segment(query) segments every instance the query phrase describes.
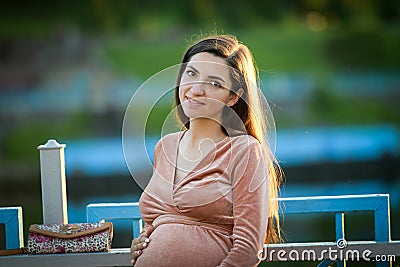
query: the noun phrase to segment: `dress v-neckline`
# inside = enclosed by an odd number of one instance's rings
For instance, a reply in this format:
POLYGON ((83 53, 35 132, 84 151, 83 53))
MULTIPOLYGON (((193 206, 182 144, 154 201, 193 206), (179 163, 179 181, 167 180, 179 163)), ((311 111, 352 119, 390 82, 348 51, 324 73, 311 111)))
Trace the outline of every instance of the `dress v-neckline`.
POLYGON ((183 130, 178 136, 177 140, 176 145, 173 162, 174 162, 172 180, 172 189, 174 193, 178 188, 179 190, 180 184, 181 184, 189 178, 192 173, 202 165, 206 158, 208 158, 211 153, 212 153, 214 149, 216 154, 216 152, 217 148, 228 139, 229 139, 229 136, 227 136, 215 144, 215 147, 206 153, 204 157, 196 164, 195 163, 194 168, 187 172, 181 180, 176 183, 175 182, 177 171, 177 165, 179 149, 180 144, 183 137, 187 132, 189 130, 183 130))

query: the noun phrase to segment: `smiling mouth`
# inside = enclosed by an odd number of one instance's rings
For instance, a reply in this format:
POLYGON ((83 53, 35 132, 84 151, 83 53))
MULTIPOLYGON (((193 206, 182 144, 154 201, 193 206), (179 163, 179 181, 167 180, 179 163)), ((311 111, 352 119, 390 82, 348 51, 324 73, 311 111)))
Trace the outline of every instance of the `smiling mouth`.
POLYGON ((205 105, 205 103, 198 101, 192 98, 186 96, 186 101, 190 103, 190 104, 197 105, 205 105))

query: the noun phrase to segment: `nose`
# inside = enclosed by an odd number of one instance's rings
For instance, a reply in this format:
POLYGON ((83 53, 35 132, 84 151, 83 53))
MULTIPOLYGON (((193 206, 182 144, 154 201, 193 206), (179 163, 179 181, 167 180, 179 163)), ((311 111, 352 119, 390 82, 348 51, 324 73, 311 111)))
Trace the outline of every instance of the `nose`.
POLYGON ((190 89, 194 95, 204 95, 204 86, 205 86, 204 82, 197 82, 193 83, 190 89))

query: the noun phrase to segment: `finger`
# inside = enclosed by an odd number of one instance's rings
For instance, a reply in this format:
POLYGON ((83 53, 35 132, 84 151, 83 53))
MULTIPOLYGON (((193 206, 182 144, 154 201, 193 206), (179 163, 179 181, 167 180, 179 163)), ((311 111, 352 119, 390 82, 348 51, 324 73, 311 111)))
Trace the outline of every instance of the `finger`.
POLYGON ((140 235, 140 237, 149 237, 150 235, 154 230, 154 226, 152 225, 146 225, 146 226, 143 230, 143 231, 140 235))
POLYGON ((138 251, 142 249, 147 247, 148 243, 149 242, 143 242, 139 244, 138 244, 134 247, 134 251, 138 251))
POLYGON ((145 237, 142 237, 137 239, 133 241, 132 240, 131 247, 132 249, 137 250, 137 248, 142 248, 147 246, 147 244, 145 245, 143 244, 151 242, 150 241, 150 239, 145 237))
POLYGON ((142 251, 140 250, 136 250, 132 251, 131 249, 130 257, 131 255, 131 259, 136 260, 136 258, 140 256, 142 253, 142 251))
POLYGON ((139 241, 138 244, 141 243, 145 242, 149 242, 150 239, 149 238, 145 236, 141 236, 138 240, 139 241))
POLYGON ((136 249, 133 247, 131 247, 130 250, 130 255, 131 259, 136 259, 137 255, 136 257, 136 249))
POLYGON ((140 244, 144 242, 149 242, 148 237, 144 236, 141 236, 132 240, 131 245, 132 246, 140 244))
POLYGON ((134 239, 133 239, 131 243, 131 247, 135 246, 136 245, 141 242, 143 241, 141 241, 137 238, 136 238, 134 239))
POLYGON ((134 251, 131 255, 131 259, 136 261, 136 260, 140 255, 141 254, 137 251, 134 251))
POLYGON ((132 259, 136 259, 137 257, 141 255, 142 251, 141 250, 145 249, 150 241, 150 239, 149 238, 141 237, 139 238, 133 239, 131 245, 130 250, 130 254, 132 259))
POLYGON ((132 250, 135 251, 141 250, 147 247, 149 242, 151 241, 148 239, 144 240, 146 241, 137 244, 133 246, 132 245, 132 250))

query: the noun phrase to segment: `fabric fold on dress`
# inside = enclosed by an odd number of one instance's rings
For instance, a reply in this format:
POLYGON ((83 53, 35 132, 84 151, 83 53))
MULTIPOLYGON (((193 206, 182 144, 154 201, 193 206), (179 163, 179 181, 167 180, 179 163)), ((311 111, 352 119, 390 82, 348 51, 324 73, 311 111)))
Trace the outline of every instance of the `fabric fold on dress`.
POLYGON ((193 218, 187 216, 175 214, 167 214, 157 217, 153 222, 154 229, 161 225, 164 224, 177 224, 196 225, 209 230, 214 231, 220 232, 226 235, 232 235, 232 231, 231 227, 227 226, 224 227, 223 225, 212 224, 204 222, 198 221, 193 220, 193 218))

